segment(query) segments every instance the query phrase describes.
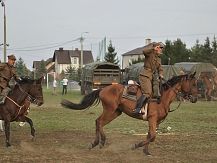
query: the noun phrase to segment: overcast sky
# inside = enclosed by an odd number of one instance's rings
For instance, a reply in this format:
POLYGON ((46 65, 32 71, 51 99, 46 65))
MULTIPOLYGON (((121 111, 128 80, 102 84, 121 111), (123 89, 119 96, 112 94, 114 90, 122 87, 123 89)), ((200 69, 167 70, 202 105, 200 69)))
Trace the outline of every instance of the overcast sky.
MULTIPOLYGON (((217 33, 217 1, 215 0, 135 0, 45 0, 37 1, 33 0, 5 0, 7 23, 7 43, 11 45, 8 47, 7 54, 14 53, 17 57, 21 57, 29 68, 31 68, 33 60, 45 60, 53 56, 54 50, 62 47, 67 50, 77 48, 81 49, 79 41, 73 41, 80 37, 83 32, 90 32, 82 35, 85 37, 84 45, 84 49, 93 50, 94 59, 98 55, 99 43, 106 35, 107 41, 111 40, 116 50, 119 55, 138 47, 144 46, 145 42, 145 38, 150 38, 154 41, 164 41, 168 39, 173 41, 179 38, 190 47, 194 45, 198 38, 202 44, 207 36, 212 39, 217 33)), ((0 5, 0 43, 3 43, 3 9, 0 5)), ((1 46, 0 52, 1 62, 3 59, 3 51, 1 46)))

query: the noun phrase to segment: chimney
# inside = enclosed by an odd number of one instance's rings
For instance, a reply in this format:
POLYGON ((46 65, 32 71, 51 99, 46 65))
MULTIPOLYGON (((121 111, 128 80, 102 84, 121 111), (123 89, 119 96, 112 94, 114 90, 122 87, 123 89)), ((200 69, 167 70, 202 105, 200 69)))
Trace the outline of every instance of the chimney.
POLYGON ((60 46, 59 51, 63 51, 63 47, 61 47, 60 46))
POLYGON ((78 48, 75 48, 75 51, 78 51, 78 48))
POLYGON ((150 38, 146 38, 148 39, 145 39, 145 45, 147 45, 151 43, 151 39, 150 38))

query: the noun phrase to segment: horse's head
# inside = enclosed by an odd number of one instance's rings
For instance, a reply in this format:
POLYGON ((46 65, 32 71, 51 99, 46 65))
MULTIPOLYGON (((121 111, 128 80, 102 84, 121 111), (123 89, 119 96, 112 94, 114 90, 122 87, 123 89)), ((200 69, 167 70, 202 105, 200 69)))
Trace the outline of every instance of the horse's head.
POLYGON ((43 77, 42 77, 37 80, 32 80, 28 78, 21 78, 23 79, 18 82, 18 86, 19 85, 21 91, 25 94, 26 94, 28 98, 29 98, 31 102, 39 106, 41 106, 44 102, 43 98, 42 85, 42 81, 43 77))
POLYGON ((198 92, 197 87, 197 81, 195 77, 196 72, 193 74, 182 75, 181 84, 181 91, 183 95, 183 98, 187 99, 191 99, 189 100, 193 103, 196 103, 197 101, 197 96, 198 92))
POLYGON ((170 89, 177 94, 180 92, 182 97, 185 99, 189 100, 193 103, 195 103, 197 100, 197 81, 195 77, 195 75, 196 73, 192 74, 188 74, 177 76, 175 76, 169 80, 165 83, 163 85, 163 89, 166 90, 170 89))

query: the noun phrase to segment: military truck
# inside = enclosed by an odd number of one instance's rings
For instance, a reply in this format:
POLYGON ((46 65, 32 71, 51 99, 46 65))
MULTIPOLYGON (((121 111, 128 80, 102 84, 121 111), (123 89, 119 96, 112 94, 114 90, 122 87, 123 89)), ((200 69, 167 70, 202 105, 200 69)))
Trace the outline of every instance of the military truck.
POLYGON ((121 82, 121 71, 119 66, 115 64, 107 62, 96 62, 88 64, 87 64, 83 67, 82 71, 81 80, 81 94, 89 94, 94 89, 98 89, 112 84, 116 84, 121 82))
MULTIPOLYGON (((125 68, 124 78, 124 82, 127 83, 128 80, 134 80, 138 82, 139 82, 139 74, 141 70, 142 68, 143 70, 144 64, 145 63, 138 63, 134 64, 125 68)), ((165 80, 167 80, 173 77, 174 76, 180 75, 181 69, 178 67, 173 66, 175 65, 162 65, 163 71, 163 75, 165 80)))

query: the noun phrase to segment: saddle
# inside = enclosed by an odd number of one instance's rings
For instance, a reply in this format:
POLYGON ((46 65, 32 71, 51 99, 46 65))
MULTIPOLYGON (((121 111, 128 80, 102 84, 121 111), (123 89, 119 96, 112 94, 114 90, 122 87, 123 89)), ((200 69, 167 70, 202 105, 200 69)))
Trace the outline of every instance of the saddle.
POLYGON ((127 87, 126 85, 123 92, 122 97, 133 101, 137 101, 137 97, 136 95, 138 91, 140 86, 137 82, 130 80, 129 81, 127 87))
MULTIPOLYGON (((127 87, 126 85, 123 92, 122 97, 132 101, 137 101, 137 97, 136 95, 140 87, 140 86, 136 81, 130 80, 129 79, 128 83, 127 87)), ((152 96, 148 101, 147 103, 152 102, 158 102, 159 104, 160 100, 160 98, 159 87, 157 90, 157 95, 152 96)), ((155 92, 156 92, 156 90, 152 90, 155 92)))

